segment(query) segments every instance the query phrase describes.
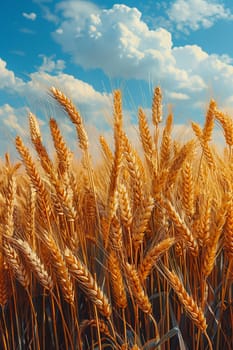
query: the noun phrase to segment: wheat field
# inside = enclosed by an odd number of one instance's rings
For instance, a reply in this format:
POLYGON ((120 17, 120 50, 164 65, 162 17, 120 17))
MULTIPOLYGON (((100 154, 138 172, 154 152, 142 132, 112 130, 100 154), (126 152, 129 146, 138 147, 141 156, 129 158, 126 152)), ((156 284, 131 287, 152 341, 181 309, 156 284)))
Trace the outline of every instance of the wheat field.
POLYGON ((28 117, 31 142, 29 149, 19 135, 14 141, 21 161, 13 164, 7 152, 0 166, 0 215, 1 219, 0 252, 0 349, 68 349, 115 349, 119 350, 180 349, 233 349, 233 197, 233 119, 221 111, 214 100, 210 101, 203 127, 196 123, 191 123, 193 137, 183 143, 172 136, 173 115, 163 116, 161 88, 155 87, 152 104, 152 121, 148 119, 142 108, 138 108, 138 128, 143 154, 137 151, 124 130, 121 90, 115 90, 113 96, 113 127, 114 147, 110 147, 103 135, 99 139, 102 155, 101 163, 95 166, 90 153, 88 137, 82 117, 70 99, 54 87, 49 91, 60 107, 65 110, 76 131, 82 158, 76 159, 66 143, 56 120, 52 117, 48 123, 56 155, 52 159, 43 143, 38 120, 31 112, 28 117), (216 148, 213 133, 214 127, 221 127, 225 140, 225 147, 223 152, 216 148))

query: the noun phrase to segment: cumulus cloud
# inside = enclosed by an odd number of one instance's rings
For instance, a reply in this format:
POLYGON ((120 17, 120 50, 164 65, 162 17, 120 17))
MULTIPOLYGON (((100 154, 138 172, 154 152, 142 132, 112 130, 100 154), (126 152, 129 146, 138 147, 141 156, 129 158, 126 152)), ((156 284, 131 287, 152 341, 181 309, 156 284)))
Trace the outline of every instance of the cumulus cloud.
POLYGON ((44 55, 39 55, 39 57, 42 57, 43 61, 42 65, 39 68, 40 71, 51 72, 56 72, 63 71, 65 67, 65 61, 60 59, 56 60, 52 59, 54 58, 53 56, 49 57, 48 57, 44 55))
POLYGON ((168 94, 168 98, 172 99, 173 100, 188 100, 190 98, 187 94, 175 92, 169 92, 168 94))
POLYGON ((20 115, 23 111, 24 115, 26 111, 26 108, 15 108, 8 104, 4 104, 4 105, 0 107, 0 118, 3 124, 8 127, 9 132, 18 133, 22 135, 24 134, 24 130, 25 130, 20 121, 19 122, 20 115))
POLYGON ((162 81, 167 84, 174 84, 178 85, 182 82, 183 86, 192 90, 202 89, 205 85, 201 78, 193 74, 188 76, 185 70, 177 67, 172 50, 172 40, 171 33, 161 27, 155 30, 149 30, 148 26, 142 21, 140 12, 135 8, 131 8, 124 5, 115 5, 109 10, 89 9, 89 5, 82 6, 80 11, 80 2, 71 2, 59 4, 64 18, 58 29, 62 29, 62 34, 55 32, 53 34, 54 38, 62 47, 64 51, 71 53, 74 62, 87 69, 94 68, 101 68, 108 76, 115 77, 122 77, 128 79, 138 79, 147 80, 149 76, 156 77, 156 81, 162 81))
POLYGON ((36 20, 37 16, 36 13, 33 12, 29 13, 23 12, 22 15, 24 17, 27 19, 32 21, 36 20))
MULTIPOLYGON (((174 46, 171 33, 164 28, 150 29, 143 20, 141 12, 137 9, 123 5, 115 4, 111 9, 101 9, 88 2, 80 1, 67 1, 60 4, 58 8, 62 15, 62 19, 59 25, 59 34, 56 30, 53 34, 54 39, 62 46, 63 50, 71 55, 74 62, 86 69, 94 69, 99 68, 103 70, 107 76, 128 79, 150 80, 155 84, 159 84, 169 93, 173 101, 188 99, 194 108, 194 99, 202 104, 211 97, 216 96, 224 102, 233 92, 233 68, 230 60, 226 55, 220 56, 209 54, 197 45, 174 46)), ((186 2, 186 9, 190 19, 202 23, 194 10, 201 9, 202 16, 206 16, 212 21, 222 18, 230 19, 232 16, 227 9, 213 1, 195 0, 186 2)), ((169 14, 174 16, 175 10, 182 5, 181 0, 177 0, 171 8, 169 14)))
MULTIPOLYGON (((87 69, 101 68, 109 77, 121 77, 125 79, 140 79, 146 81, 150 78, 153 82, 161 84, 166 89, 183 95, 172 95, 177 100, 177 96, 197 97, 208 98, 208 92, 211 88, 214 94, 222 96, 229 93, 229 86, 232 86, 232 67, 229 61, 218 56, 210 55, 197 45, 188 45, 174 48, 171 32, 162 28, 151 30, 142 19, 139 9, 129 7, 125 5, 115 5, 110 9, 101 9, 88 2, 78 1, 68 1, 60 3, 59 8, 63 18, 59 26, 59 34, 56 30, 53 34, 56 41, 62 46, 63 50, 71 55, 74 62, 87 69), (223 80, 220 87, 224 90, 220 90, 219 80, 223 80), (227 69, 228 75, 224 74, 227 69)), ((226 9, 203 0, 194 0, 196 7, 198 1, 206 5, 205 9, 214 15, 214 9, 222 19, 225 12, 226 17, 231 16, 226 9)))
POLYGON ((208 28, 214 25, 216 21, 223 19, 226 20, 232 20, 233 16, 230 10, 228 9, 222 4, 217 1, 209 0, 175 0, 171 5, 167 12, 170 21, 175 24, 177 30, 189 32, 187 31, 192 30, 197 30, 201 28, 208 28))
POLYGON ((1 76, 0 83, 0 89, 4 89, 6 88, 11 89, 15 89, 16 87, 20 87, 23 85, 23 81, 15 76, 14 72, 8 69, 6 61, 0 58, 0 78, 1 76))

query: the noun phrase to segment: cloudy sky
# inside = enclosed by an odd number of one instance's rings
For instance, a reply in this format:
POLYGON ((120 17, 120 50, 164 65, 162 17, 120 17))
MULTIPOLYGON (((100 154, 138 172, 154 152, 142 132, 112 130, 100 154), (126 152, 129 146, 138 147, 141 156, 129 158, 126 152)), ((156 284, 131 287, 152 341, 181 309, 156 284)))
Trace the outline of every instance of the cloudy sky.
POLYGON ((210 98, 215 98, 219 106, 230 113, 233 113, 233 46, 232 42, 233 24, 233 0, 199 0, 135 1, 129 0, 115 2, 110 0, 96 1, 8 0, 1 4, 0 18, 1 22, 0 71, 0 156, 6 151, 10 151, 16 134, 27 137, 27 114, 29 110, 38 115, 43 133, 48 136, 48 128, 47 123, 51 115, 56 117, 66 136, 72 140, 72 129, 70 123, 57 107, 47 91, 53 85, 61 89, 74 101, 81 113, 89 130, 107 132, 111 118, 111 94, 113 89, 121 88, 123 93, 126 122, 136 123, 137 106, 141 105, 149 113, 154 86, 160 85, 163 89, 164 101, 164 114, 172 105, 176 125, 189 124, 191 120, 202 122, 210 98))

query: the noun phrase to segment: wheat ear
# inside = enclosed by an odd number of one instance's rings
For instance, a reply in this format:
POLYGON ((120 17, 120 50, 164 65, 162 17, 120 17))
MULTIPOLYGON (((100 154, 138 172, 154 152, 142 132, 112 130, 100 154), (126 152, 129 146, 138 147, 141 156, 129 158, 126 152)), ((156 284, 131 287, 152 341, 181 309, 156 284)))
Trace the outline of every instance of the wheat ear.
POLYGON ((142 180, 143 176, 141 172, 141 168, 139 166, 135 151, 132 146, 126 134, 122 133, 123 146, 124 156, 126 160, 127 164, 127 167, 130 175, 133 188, 134 200, 134 205, 136 209, 140 204, 144 194, 143 191, 143 187, 142 180))
POLYGON ((22 158, 25 166, 26 167, 26 171, 33 185, 37 191, 39 195, 40 203, 42 207, 42 210, 46 211, 46 212, 49 216, 51 213, 51 205, 49 195, 47 190, 36 168, 36 166, 32 159, 32 158, 29 151, 25 146, 22 140, 18 135, 16 138, 16 147, 22 158))
POLYGON ((224 248, 226 252, 229 257, 229 259, 232 259, 233 257, 233 200, 231 200, 228 208, 227 215, 226 224, 224 230, 224 248))
POLYGON ((122 308, 126 308, 127 306, 127 298, 126 294, 120 266, 118 258, 113 250, 111 250, 111 251, 108 258, 108 262, 110 278, 113 293, 113 297, 115 302, 118 307, 122 308))
POLYGON ((55 270, 57 279, 62 292, 64 298, 68 303, 73 304, 74 300, 74 287, 70 277, 70 275, 63 256, 59 247, 56 243, 52 236, 48 233, 44 231, 43 231, 42 235, 43 235, 42 241, 46 244, 47 248, 50 253, 51 259, 51 263, 55 270))
POLYGON ((166 185, 167 193, 170 192, 170 188, 173 184, 174 185, 176 179, 179 171, 181 169, 184 162, 187 156, 190 155, 193 150, 194 146, 194 141, 192 140, 190 141, 188 141, 179 151, 177 155, 175 155, 175 156, 170 167, 169 172, 167 178, 166 185))
POLYGON ((42 142, 42 139, 40 131, 39 124, 35 115, 30 112, 29 115, 29 122, 30 130, 31 140, 40 159, 41 165, 45 171, 49 176, 53 176, 54 171, 53 170, 53 164, 49 157, 48 153, 45 147, 42 142))
POLYGON ((193 256, 197 256, 198 254, 198 246, 197 242, 188 226, 187 225, 182 219, 177 211, 170 201, 164 200, 162 205, 164 206, 166 210, 168 215, 172 220, 175 225, 177 232, 177 237, 183 239, 184 243, 190 250, 193 256))
POLYGON ((89 320, 89 319, 82 321, 80 325, 80 332, 81 334, 84 333, 85 329, 88 327, 99 327, 100 332, 110 337, 112 337, 111 336, 108 325, 106 324, 104 320, 98 319, 98 323, 97 325, 97 320, 93 319, 89 320))
POLYGON ((88 299, 90 299, 97 308, 101 314, 109 318, 112 312, 110 304, 106 296, 98 285, 96 281, 86 266, 66 247, 64 254, 65 260, 68 267, 69 271, 74 278, 78 281, 79 286, 83 291, 88 299))
POLYGON ((130 229, 132 222, 133 218, 131 205, 129 195, 126 187, 124 184, 120 184, 119 187, 118 194, 119 192, 119 200, 121 215, 121 217, 125 227, 128 229, 130 229))
POLYGON ((151 314, 152 310, 152 307, 148 297, 143 288, 137 271, 135 267, 132 265, 126 262, 125 267, 125 273, 130 290, 135 301, 138 306, 144 313, 151 314))
POLYGON ((212 99, 209 104, 209 107, 206 116, 204 128, 203 127, 202 134, 203 142, 207 142, 211 141, 212 134, 214 126, 215 113, 216 109, 216 102, 212 99))
POLYGON ((4 256, 2 252, 0 252, 0 305, 3 306, 8 302, 10 294, 10 290, 9 289, 10 285, 9 272, 6 267, 5 260, 4 256))
POLYGON ((149 128, 148 122, 146 118, 146 116, 142 108, 139 108, 138 113, 138 118, 140 135, 141 141, 143 148, 146 160, 147 160, 149 168, 153 173, 153 160, 152 162, 153 154, 153 144, 152 139, 149 128))
POLYGON ((222 202, 222 204, 215 221, 215 226, 211 237, 207 240, 206 245, 204 252, 204 254, 202 266, 202 273, 205 278, 209 276, 213 269, 215 261, 217 251, 218 247, 219 239, 223 229, 223 227, 226 221, 227 212, 229 204, 229 199, 228 195, 226 195, 222 202))
POLYGON ((6 262, 16 278, 25 289, 29 288, 30 280, 30 276, 28 272, 25 268, 17 253, 17 252, 11 245, 6 242, 3 245, 3 250, 6 262))
POLYGON ((182 170, 182 189, 183 187, 182 196, 182 201, 185 212, 187 216, 192 216, 194 212, 194 187, 192 170, 191 166, 189 162, 186 162, 183 167, 182 170))
POLYGON ((231 117, 224 113, 218 110, 216 110, 215 115, 216 119, 219 121, 222 126, 223 129, 226 142, 229 146, 232 146, 233 144, 233 121, 231 117))
POLYGON ((55 147, 59 163, 58 166, 58 172, 60 176, 64 176, 68 171, 70 169, 71 161, 71 152, 65 142, 55 119, 51 118, 50 119, 50 129, 53 140, 54 146, 55 147))
POLYGON ((50 90, 55 98, 68 114, 72 122, 76 127, 76 129, 79 141, 79 145, 82 150, 85 151, 88 149, 88 137, 86 131, 84 127, 83 121, 80 114, 70 99, 69 99, 58 89, 54 87, 53 86, 50 90))
POLYGON ((143 241, 144 236, 145 232, 148 227, 148 226, 152 211, 154 207, 154 199, 150 196, 149 195, 143 202, 139 210, 137 217, 135 217, 133 222, 132 229, 132 238, 135 249, 137 249, 143 241))
POLYGON ((10 241, 8 237, 9 242, 13 245, 21 252, 27 263, 30 267, 35 276, 43 287, 51 291, 53 287, 53 282, 51 278, 45 268, 43 264, 38 256, 35 251, 34 252, 28 242, 20 239, 10 239, 10 241))
POLYGON ((160 169, 166 169, 167 165, 168 167, 169 160, 171 156, 171 145, 172 147, 171 133, 173 120, 173 116, 171 113, 167 116, 166 123, 166 124, 164 128, 161 142, 160 151, 160 169))
POLYGON ((162 120, 162 94, 161 89, 160 87, 156 87, 154 90, 152 106, 152 121, 155 126, 157 126, 162 120))
POLYGON ((202 310, 201 309, 194 300, 187 292, 180 280, 178 276, 172 271, 170 271, 164 266, 165 273, 167 277, 167 279, 169 283, 177 295, 180 301, 184 307, 186 311, 196 326, 203 332, 205 332, 207 327, 206 320, 202 310))
POLYGON ((169 250, 171 246, 175 243, 175 238, 171 237, 165 239, 159 243, 151 247, 146 254, 138 268, 138 273, 140 278, 142 282, 144 282, 150 273, 156 262, 163 254, 169 250))
POLYGON ((100 143, 104 154, 106 159, 107 160, 112 164, 114 157, 110 148, 105 138, 101 135, 99 138, 100 143))

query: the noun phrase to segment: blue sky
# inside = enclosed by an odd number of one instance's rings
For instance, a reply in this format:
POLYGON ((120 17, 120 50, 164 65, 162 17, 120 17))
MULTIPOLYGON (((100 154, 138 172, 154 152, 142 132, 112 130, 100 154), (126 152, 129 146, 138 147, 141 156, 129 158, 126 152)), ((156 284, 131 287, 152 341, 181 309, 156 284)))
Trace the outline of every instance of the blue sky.
POLYGON ((27 114, 29 109, 39 117, 42 130, 45 134, 45 138, 49 138, 47 122, 51 114, 58 120, 66 138, 71 140, 73 136, 71 124, 56 106, 48 93, 49 86, 55 85, 71 97, 81 112, 90 133, 107 133, 110 125, 112 89, 121 88, 123 92, 126 121, 126 127, 136 122, 137 107, 141 105, 147 112, 149 117, 153 87, 158 85, 162 86, 164 97, 164 114, 171 105, 174 112, 176 125, 188 124, 192 120, 202 123, 209 99, 213 97, 217 100, 219 106, 229 113, 233 113, 233 46, 231 37, 233 32, 233 1, 229 0, 119 1, 93 1, 9 0, 1 4, 0 20, 2 25, 0 52, 0 156, 6 151, 11 151, 15 135, 19 134, 27 138, 27 114))

